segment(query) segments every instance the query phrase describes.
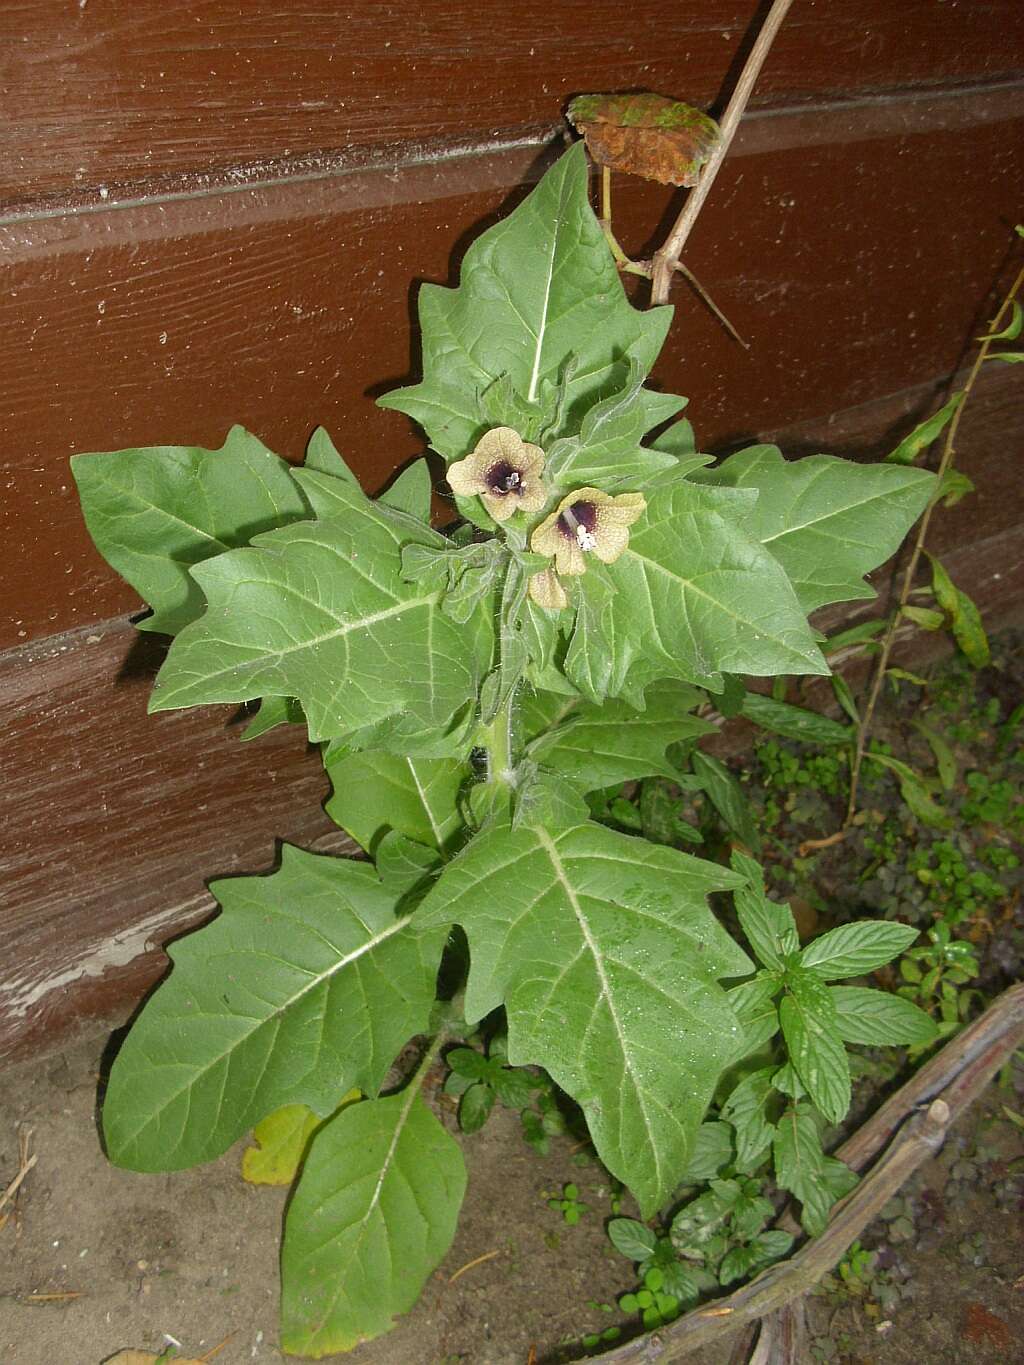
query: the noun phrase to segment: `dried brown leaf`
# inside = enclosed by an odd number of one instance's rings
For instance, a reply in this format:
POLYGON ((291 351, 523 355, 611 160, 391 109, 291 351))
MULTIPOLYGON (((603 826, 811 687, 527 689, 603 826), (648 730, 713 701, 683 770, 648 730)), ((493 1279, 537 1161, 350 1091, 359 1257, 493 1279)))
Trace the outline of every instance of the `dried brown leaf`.
POLYGON ((683 103, 650 92, 638 94, 583 95, 572 100, 568 112, 569 121, 583 134, 589 152, 597 164, 667 184, 691 187, 720 139, 719 126, 703 112, 683 103))

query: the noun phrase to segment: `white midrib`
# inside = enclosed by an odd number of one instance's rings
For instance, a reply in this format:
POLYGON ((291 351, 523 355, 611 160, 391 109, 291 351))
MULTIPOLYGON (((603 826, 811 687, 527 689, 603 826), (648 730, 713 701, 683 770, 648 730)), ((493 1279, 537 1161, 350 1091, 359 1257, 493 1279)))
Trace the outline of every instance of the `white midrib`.
POLYGON ((557 247, 558 234, 557 227, 552 239, 540 321, 537 329, 535 351, 528 394, 528 401, 535 402, 540 368, 540 364, 546 330, 557 247))
POLYGON ((620 1019, 616 1009, 601 950, 593 937, 574 888, 567 876, 556 846, 546 830, 534 825, 533 830, 551 862, 556 878, 566 894, 578 923, 585 942, 593 958, 601 988, 621 1048, 624 1066, 637 1095, 638 1107, 649 1140, 650 1150, 660 1175, 660 1163, 657 1143, 649 1121, 643 1099, 643 1090, 632 1070, 628 1042, 620 1019))
POLYGON ((359 947, 310 980, 302 987, 263 1018, 253 1021, 253 1025, 227 1048, 212 1059, 185 1084, 165 1097, 159 1107, 147 1115, 142 1123, 123 1141, 133 1142, 144 1129, 158 1119, 160 1115, 184 1093, 196 1085, 201 1078, 210 1072, 247 1041, 255 1033, 269 1023, 285 1014, 290 1008, 329 978, 358 960, 393 935, 406 927, 405 920, 397 920, 394 924, 372 937, 359 947))
POLYGON ((407 764, 420 801, 426 814, 439 849, 442 845, 444 838, 443 832, 436 822, 432 809, 429 803, 425 789, 422 784, 412 759, 406 757, 407 764))
MULTIPOLYGON (((394 1160, 396 1151, 413 1105, 420 1091, 420 1086, 414 1082, 407 1085, 402 1095, 403 1102, 374 1190, 362 1218, 353 1227, 357 1229, 355 1240, 348 1252, 347 1259, 349 1263, 355 1259, 366 1235, 371 1217, 378 1206, 386 1179, 394 1160)), ((317 1334, 330 1319, 339 1300, 346 1291, 346 1276, 338 1275, 338 1288, 330 1300, 330 1306, 321 1317, 317 1334)))

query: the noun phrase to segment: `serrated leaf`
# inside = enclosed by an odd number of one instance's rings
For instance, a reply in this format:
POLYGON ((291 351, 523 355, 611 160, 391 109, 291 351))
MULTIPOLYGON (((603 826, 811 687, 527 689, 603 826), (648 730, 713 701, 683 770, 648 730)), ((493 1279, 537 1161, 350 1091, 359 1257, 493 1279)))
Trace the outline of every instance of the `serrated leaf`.
POLYGON ((175 969, 144 1007, 115 1061, 102 1113, 108 1154, 116 1164, 139 1170, 176 1170, 214 1158, 263 1117, 286 1104, 304 1103, 322 1116, 334 1110, 338 1096, 353 1088, 375 1094, 400 1047, 428 1024, 444 934, 413 932, 368 864, 314 854, 284 845, 280 870, 270 875, 227 878, 210 884, 223 910, 214 921, 168 948, 175 969))
POLYGON ((910 465, 936 440, 963 402, 966 395, 962 391, 953 395, 943 407, 922 422, 886 456, 886 462, 901 465, 910 465))
POLYGON ((722 1169, 734 1161, 733 1131, 728 1123, 717 1121, 705 1121, 697 1130, 692 1151, 685 1168, 680 1174, 678 1184, 695 1184, 713 1179, 719 1175, 722 1169))
POLYGON ((458 1109, 459 1128, 468 1135, 479 1131, 485 1124, 494 1106, 495 1100, 495 1093, 489 1085, 477 1081, 463 1092, 458 1109))
POLYGON ((513 1065, 539 1064, 581 1105, 601 1161, 633 1190, 643 1211, 652 1212, 669 1195, 692 1150, 696 1132, 719 1075, 734 1053, 740 1028, 715 978, 749 972, 750 962, 709 913, 706 893, 736 884, 734 875, 709 863, 589 824, 551 834, 541 827, 487 828, 449 866, 414 918, 426 927, 461 924, 470 940, 471 963, 465 1009, 471 1023, 504 1002, 509 1018, 509 1060, 513 1065))
MULTIPOLYGON (((701 700, 696 690, 684 684, 670 681, 653 685, 645 693, 646 709, 639 711, 622 701, 610 701, 601 706, 562 697, 556 699, 557 708, 551 707, 555 723, 532 741, 527 752, 538 762, 567 776, 586 793, 650 775, 676 776, 676 770, 664 756, 670 744, 712 733, 715 727, 688 712, 701 700)), ((527 722, 536 725, 540 716, 537 703, 524 702, 527 722)))
POLYGON ((803 950, 800 961, 802 967, 812 970, 825 981, 863 975, 889 962, 912 944, 919 934, 918 929, 904 924, 879 920, 863 920, 837 927, 818 937, 803 950))
POLYGON ((721 761, 700 750, 695 750, 691 757, 693 771, 702 788, 728 828, 748 848, 759 851, 761 846, 760 836, 754 823, 750 804, 738 780, 721 761))
POLYGON ((401 573, 401 548, 411 541, 444 544, 431 530, 372 503, 352 486, 335 478, 335 499, 348 505, 343 515, 285 527, 262 536, 253 547, 226 552, 192 569, 210 604, 205 614, 178 635, 157 678, 149 709, 156 711, 270 695, 294 696, 304 708, 313 741, 411 713, 422 724, 444 727, 476 694, 481 663, 479 639, 444 616, 438 609, 438 595, 405 582, 401 573))
POLYGON ((655 1252, 658 1240, 655 1234, 641 1222, 627 1218, 612 1218, 607 1225, 607 1233, 613 1245, 622 1255, 635 1262, 643 1262, 655 1252))
POLYGON ((825 674, 828 670, 780 564, 749 535, 755 509, 750 492, 706 487, 676 478, 650 491, 646 511, 631 530, 628 548, 608 567, 592 560, 579 583, 579 611, 565 665, 570 680, 593 700, 600 701, 605 694, 633 699, 653 678, 674 677, 718 690, 721 672, 772 676, 779 673, 825 674))
POLYGON ((429 468, 426 459, 421 458, 415 461, 400 473, 385 491, 379 495, 377 501, 388 507, 406 514, 427 525, 430 521, 432 484, 429 468))
POLYGON ((756 490, 759 494, 750 529, 786 571, 806 613, 829 603, 873 598, 876 594, 863 577, 893 554, 930 499, 935 487, 935 476, 927 471, 887 464, 860 465, 825 454, 787 462, 776 447, 764 445, 738 452, 713 470, 699 471, 694 478, 721 486, 756 490))
POLYGON ((328 815, 365 849, 372 852, 387 830, 393 829, 412 840, 449 852, 457 842, 464 823, 458 806, 459 793, 471 778, 469 765, 459 759, 404 757, 376 750, 335 756, 329 748, 323 760, 333 790, 324 807, 328 815))
POLYGON ((193 447, 161 446, 73 456, 71 464, 88 529, 100 553, 131 585, 154 611, 138 628, 173 635, 203 613, 204 595, 189 571, 195 565, 248 542, 254 535, 310 516, 309 508, 286 463, 240 426, 234 426, 219 451, 193 447))
POLYGON ((889 992, 865 988, 840 986, 831 988, 830 993, 836 1009, 836 1026, 844 1042, 873 1046, 924 1045, 937 1038, 937 1025, 928 1014, 910 1001, 889 992))
POLYGON ((791 970, 787 977, 788 992, 779 1005, 780 1022, 789 1058, 809 1097, 829 1123, 837 1124, 844 1118, 849 1108, 851 1096, 851 1079, 845 1047, 838 1031, 835 1006, 828 988, 819 977, 810 972, 791 970))
MULTIPOLYGON (((310 1138, 324 1118, 302 1104, 283 1106, 256 1124, 252 1135, 257 1145, 248 1147, 242 1153, 241 1171, 243 1179, 250 1183, 277 1186, 290 1185, 295 1176, 310 1138)), ((338 1108, 361 1099, 359 1090, 353 1090, 343 1097, 338 1108)))
POLYGON ((767 975, 760 974, 751 981, 742 983, 727 992, 730 1003, 741 1023, 743 1035, 735 1060, 740 1060, 759 1049, 777 1033, 779 1025, 777 1008, 773 1000, 779 989, 778 982, 767 975))
POLYGON ((853 736, 851 728, 817 712, 774 700, 758 693, 746 692, 740 712, 749 720, 767 730, 801 742, 832 746, 845 746, 851 744, 853 736))
POLYGON ((721 1108, 722 1118, 731 1125, 735 1133, 736 1163, 740 1170, 754 1170, 760 1163, 771 1144, 775 1127, 766 1118, 766 1105, 773 1091, 772 1080, 775 1067, 768 1067, 752 1073, 739 1082, 732 1090, 721 1108))
POLYGON ((802 1202, 801 1223, 810 1236, 819 1236, 827 1224, 829 1210, 835 1201, 824 1175, 825 1156, 822 1150, 818 1126, 810 1109, 804 1105, 795 1105, 786 1112, 777 1125, 773 1145, 775 1176, 777 1183, 802 1202))
POLYGON ((753 859, 737 851, 733 851, 730 862, 734 871, 744 878, 746 884, 734 891, 734 901, 742 930, 758 959, 767 967, 778 968, 783 966, 787 957, 799 950, 799 938, 795 921, 790 907, 771 901, 765 891, 763 870, 753 859))
POLYGON ((314 1138, 286 1217, 282 1254, 281 1345, 285 1352, 320 1359, 381 1335, 394 1325, 394 1318, 414 1306, 424 1284, 450 1247, 467 1181, 461 1151, 413 1089, 391 1096, 351 1106, 325 1125, 314 1138))
MULTIPOLYGON (((433 447, 451 461, 471 450, 489 422, 478 396, 502 375, 529 404, 537 401, 545 383, 556 386, 567 359, 574 354, 578 362, 566 382, 564 430, 573 430, 593 403, 623 387, 633 357, 646 375, 661 348, 671 317, 671 309, 636 310, 628 303, 609 246, 588 202, 585 152, 581 143, 567 152, 545 175, 535 190, 507 217, 477 238, 466 254, 457 289, 424 284, 419 293, 419 318, 423 341, 423 382, 377 399, 380 406, 405 412, 426 429, 433 447)), ((548 431, 547 441, 564 432, 548 431)))

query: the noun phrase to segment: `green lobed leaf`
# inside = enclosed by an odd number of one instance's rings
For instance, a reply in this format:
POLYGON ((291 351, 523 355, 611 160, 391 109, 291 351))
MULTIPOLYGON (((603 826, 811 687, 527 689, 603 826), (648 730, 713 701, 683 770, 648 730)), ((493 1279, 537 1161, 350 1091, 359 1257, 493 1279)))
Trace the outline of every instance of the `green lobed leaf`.
POLYGON ((745 718, 767 730, 798 741, 826 746, 846 746, 852 742, 853 734, 851 728, 817 712, 774 700, 755 692, 746 692, 741 710, 745 718))
POLYGON ((933 1019, 923 1010, 910 1001, 889 992, 865 988, 841 986, 829 989, 836 1011, 836 1026, 844 1042, 876 1046, 905 1045, 924 1045, 936 1039, 938 1029, 933 1019))
POLYGON ((566 661, 568 679, 594 701, 621 694, 636 704, 643 687, 653 679, 672 676, 720 691, 722 672, 771 676, 781 673, 824 674, 829 671, 780 563, 750 535, 756 509, 750 491, 707 487, 675 478, 649 491, 646 512, 632 528, 628 547, 611 566, 591 561, 577 588, 577 619, 566 661))
POLYGON ((745 879, 745 885, 734 891, 734 901, 742 930, 758 959, 767 967, 778 968, 783 966, 787 957, 799 951, 799 939, 795 921, 790 907, 771 901, 766 894, 762 869, 753 859, 734 850, 730 860, 733 870, 745 879))
POLYGON ((675 454, 645 447, 640 444, 650 426, 673 415, 686 403, 682 398, 643 391, 644 372, 635 358, 631 363, 629 382, 623 390, 596 404, 585 414, 578 434, 555 441, 548 449, 544 477, 553 490, 562 491, 594 485, 610 490, 625 484, 643 484, 663 470, 679 468, 675 454))
POLYGON ((718 866, 590 824, 553 833, 536 826, 486 828, 448 867, 414 918, 427 928, 461 924, 470 942, 471 964, 464 1011, 471 1023, 504 1003, 509 1019, 509 1061, 514 1065, 539 1064, 581 1105, 601 1161, 631 1188, 646 1215, 667 1199, 690 1155, 703 1114, 719 1076, 735 1053, 740 1028, 716 977, 748 973, 751 964, 713 917, 704 899, 710 891, 734 886, 735 876, 718 866))
POLYGON ((115 1060, 102 1114, 107 1150, 115 1164, 139 1170, 175 1170, 215 1158, 264 1116, 283 1105, 304 1103, 321 1115, 329 1114, 349 1088, 375 1094, 402 1044, 429 1024, 444 933, 416 933, 395 912, 396 898, 384 889, 371 865, 306 852, 285 844, 277 873, 224 879, 210 884, 223 910, 215 920, 167 949, 175 968, 145 1006, 115 1060))
POLYGON ((71 464, 88 529, 99 551, 154 611, 152 616, 138 623, 140 629, 173 635, 201 615, 205 604, 200 586, 190 573, 193 566, 246 543, 256 534, 309 517, 309 508, 286 463, 241 427, 233 426, 219 451, 193 447, 163 446, 73 456, 71 464))
MULTIPOLYGON (((432 545, 444 543, 428 528, 368 501, 356 488, 339 479, 329 479, 332 503, 344 511, 325 520, 288 526, 259 537, 253 547, 226 552, 192 570, 210 603, 207 612, 178 635, 158 676, 149 709, 157 711, 213 702, 244 701, 269 694, 296 697, 308 718, 311 739, 319 740, 408 714, 424 726, 443 728, 475 696, 482 666, 483 637, 449 620, 438 610, 438 595, 404 582, 401 571, 401 546, 415 540, 432 545)), ((305 474, 302 485, 309 491, 328 476, 305 474)))
POLYGON ((459 759, 404 757, 376 750, 334 756, 329 747, 324 756, 325 768, 332 784, 332 794, 325 803, 326 814, 371 853, 389 828, 421 844, 428 844, 446 853, 456 846, 464 824, 459 808, 459 794, 471 777, 469 765, 459 759))
POLYGON ((272 729, 282 724, 306 724, 306 719, 298 702, 293 698, 275 696, 264 698, 260 702, 258 710, 246 726, 241 736, 242 741, 249 741, 261 737, 272 729))
POLYGON ((756 490, 759 494, 750 529, 786 571, 806 613, 829 603, 872 598, 876 594, 863 577, 893 554, 930 499, 935 487, 935 476, 927 471, 888 464, 860 465, 825 454, 787 462, 775 446, 762 445, 736 453, 714 469, 694 474, 695 479, 738 489, 756 490))
POLYGON ((812 969, 823 981, 863 975, 887 963, 909 947, 918 936, 919 930, 909 925, 878 920, 863 920, 837 927, 818 937, 803 950, 800 961, 802 967, 812 969))
POLYGON ((494 1091, 489 1085, 477 1082, 466 1089, 461 1098, 458 1111, 459 1127, 463 1132, 470 1134, 480 1130, 485 1124, 494 1106, 496 1096, 494 1091))
POLYGON ((651 775, 676 776, 676 770, 666 759, 666 749, 673 743, 696 738, 715 730, 710 724, 689 713, 701 697, 692 687, 671 680, 651 686, 645 694, 646 709, 639 711, 622 701, 609 701, 601 707, 580 699, 561 697, 523 700, 523 723, 537 734, 528 747, 531 758, 565 775, 587 792, 651 775), (550 728, 543 728, 542 705, 551 719, 550 728))
POLYGON ((409 1310, 452 1242, 467 1179, 461 1150, 412 1088, 398 1094, 350 1106, 324 1126, 314 1138, 286 1216, 282 1256, 281 1343, 283 1351, 316 1359, 350 1349, 391 1329, 395 1316, 409 1310))
POLYGON ((385 889, 401 898, 400 909, 407 908, 409 896, 426 890, 441 866, 442 858, 437 848, 416 842, 391 829, 377 844, 374 853, 375 866, 385 889))
POLYGON ((846 1115, 851 1101, 851 1079, 846 1051, 838 1028, 835 1005, 828 987, 813 972, 790 969, 787 978, 788 991, 780 1003, 779 1012, 781 1027, 789 1058, 809 1097, 830 1124, 838 1124, 846 1115))
MULTIPOLYGON (((423 348, 423 381, 380 398, 378 405, 407 413, 426 430, 433 447, 451 461, 469 452, 492 421, 480 397, 502 376, 528 404, 536 403, 546 386, 555 387, 570 356, 576 356, 576 366, 565 382, 565 432, 578 426, 585 412, 599 400, 623 388, 633 358, 646 375, 661 348, 671 317, 671 309, 635 310, 628 302, 607 242, 589 203, 585 151, 580 143, 562 156, 515 211, 475 240, 465 256, 457 289, 423 284, 418 299, 423 348)), ((564 434, 556 429, 546 439, 564 434)))
POLYGON ((402 471, 376 500, 385 506, 404 513, 427 525, 430 521, 432 482, 427 461, 422 458, 415 461, 402 471))

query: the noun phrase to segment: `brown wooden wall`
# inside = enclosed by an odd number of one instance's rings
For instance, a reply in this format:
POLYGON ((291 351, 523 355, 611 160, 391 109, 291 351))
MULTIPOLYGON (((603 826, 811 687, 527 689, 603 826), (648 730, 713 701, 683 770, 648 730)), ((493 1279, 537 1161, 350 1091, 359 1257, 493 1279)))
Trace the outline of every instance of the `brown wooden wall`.
MULTIPOLYGON (((322 423, 374 489, 422 447, 408 420, 374 408, 371 397, 415 373, 414 282, 449 281, 471 236, 519 198, 557 147, 564 102, 579 91, 646 87, 712 106, 728 91, 760 4, 752 0, 521 0, 513 4, 275 3, 259 0, 10 0, 0 11, 0 329, 3 603, 0 619, 0 811, 5 888, 0 918, 0 1057, 67 1028, 73 1020, 129 1007, 160 970, 159 944, 208 911, 206 878, 272 863, 275 835, 309 841, 326 834, 322 775, 293 734, 239 747, 228 709, 145 717, 145 700, 159 648, 136 640, 126 619, 140 604, 90 548, 67 469, 71 453, 161 442, 219 445, 232 421, 242 422, 288 458, 299 459, 311 428, 322 423)), ((1004 279, 1024 168, 1024 7, 1016 0, 795 0, 732 152, 691 240, 687 261, 752 346, 743 352, 686 290, 656 380, 691 397, 690 414, 708 450, 773 433, 793 449, 878 454, 935 402, 1004 279)), ((1024 604, 1020 377, 1009 367, 989 375, 963 429, 961 464, 980 486, 977 497, 939 521, 935 542, 995 620, 1024 604)), ((637 252, 657 237, 676 201, 656 187, 622 182, 616 190, 622 240, 637 252)))

